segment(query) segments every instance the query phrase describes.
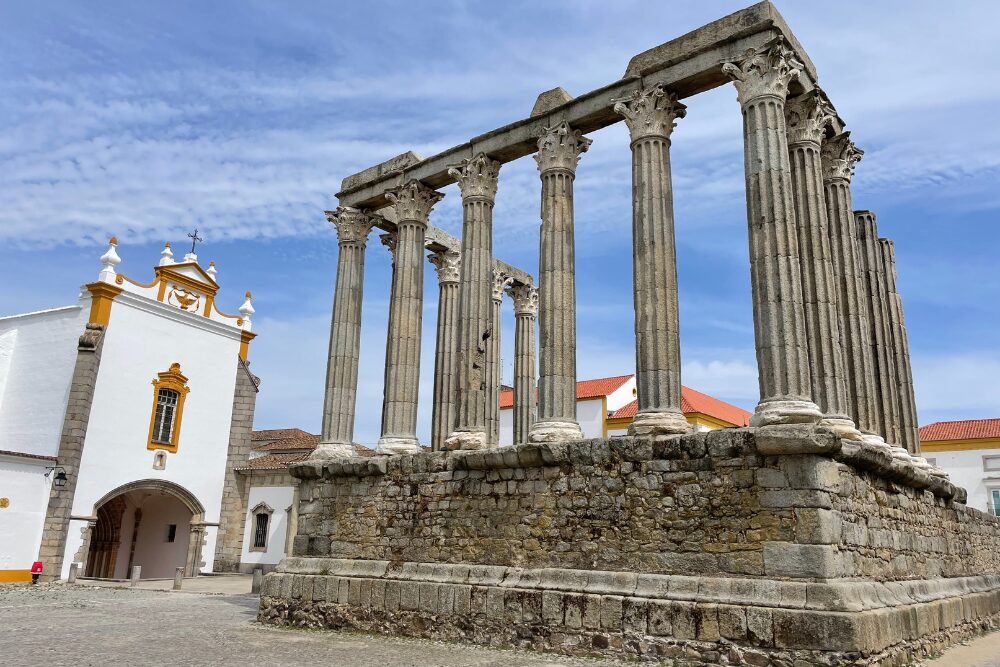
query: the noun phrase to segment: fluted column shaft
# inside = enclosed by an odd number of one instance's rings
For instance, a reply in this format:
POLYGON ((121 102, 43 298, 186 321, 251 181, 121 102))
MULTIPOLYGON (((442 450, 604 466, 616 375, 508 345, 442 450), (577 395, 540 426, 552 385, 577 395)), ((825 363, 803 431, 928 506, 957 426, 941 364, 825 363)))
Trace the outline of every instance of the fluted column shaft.
POLYGON ((844 437, 857 440, 862 438, 851 417, 847 399, 838 307, 838 290, 834 275, 830 230, 826 213, 821 156, 821 140, 833 113, 816 92, 789 101, 786 110, 786 122, 789 135, 789 152, 803 289, 803 296, 809 357, 812 397, 825 415, 821 423, 844 437))
POLYGON ((445 449, 479 449, 487 446, 489 438, 486 421, 486 355, 493 334, 492 311, 493 258, 492 251, 492 213, 497 187, 497 181, 500 164, 481 154, 448 171, 458 182, 462 192, 463 208, 462 257, 459 289, 458 354, 456 400, 456 428, 445 442, 445 449))
POLYGON ((511 279, 498 270, 494 269, 493 273, 491 326, 493 331, 487 353, 486 414, 488 444, 493 447, 498 446, 500 425, 499 412, 499 401, 502 376, 501 359, 501 322, 502 301, 505 288, 510 284, 511 279))
POLYGON ((630 435, 653 436, 688 432, 690 428, 681 408, 681 369, 677 277, 670 155, 670 137, 677 118, 685 117, 685 107, 677 101, 676 96, 658 86, 635 92, 632 96, 615 104, 614 111, 624 116, 632 141, 633 274, 636 351, 637 414, 629 429, 630 435))
POLYGON ((750 422, 754 426, 817 421, 823 416, 811 397, 811 381, 798 239, 792 191, 784 108, 789 82, 798 76, 800 66, 785 45, 779 44, 765 51, 751 51, 738 63, 726 63, 722 69, 734 80, 742 108, 744 125, 746 189, 755 334, 761 399, 750 422))
POLYGON ((529 442, 554 442, 582 439, 583 435, 576 417, 576 365, 575 252, 573 202, 573 183, 580 154, 588 149, 591 141, 564 122, 552 128, 545 128, 538 142, 539 151, 535 156, 541 179, 541 216, 539 270, 539 296, 540 366, 538 397, 538 420, 531 426, 529 442))
POLYGON ((442 251, 431 255, 430 260, 437 270, 439 281, 439 295, 434 376, 431 439, 431 447, 433 451, 442 450, 445 439, 454 427, 455 371, 457 357, 456 353, 459 285, 460 254, 456 252, 442 251))
POLYGON ((908 339, 905 323, 902 300, 898 289, 895 254, 893 241, 882 237, 879 241, 883 266, 883 273, 887 290, 890 321, 891 347, 895 357, 895 362, 898 409, 900 424, 900 444, 912 454, 920 454, 919 425, 916 408, 908 339))
POLYGON ((424 245, 428 219, 431 208, 443 196, 415 181, 411 181, 400 189, 387 193, 387 197, 394 204, 397 220, 385 367, 385 380, 381 436, 376 451, 383 454, 398 454, 420 450, 416 435, 424 282, 424 245))
POLYGON ((535 350, 536 344, 535 330, 538 305, 538 291, 530 285, 519 285, 509 290, 514 300, 515 316, 515 344, 513 414, 513 444, 521 444, 527 442, 531 426, 535 420, 536 386, 535 350))
POLYGON ((312 458, 352 457, 358 375, 365 251, 368 236, 374 221, 366 212, 342 206, 326 215, 338 232, 339 248, 328 357, 322 425, 321 443, 313 453, 312 458))
POLYGON ((868 311, 866 278, 862 270, 856 223, 852 206, 851 181, 856 163, 864 153, 849 140, 849 132, 823 142, 821 150, 826 210, 832 248, 834 277, 838 292, 838 318, 840 322, 840 340, 844 356, 844 373, 849 412, 860 430, 867 435, 876 436, 880 430, 876 426, 874 400, 874 372, 871 354, 871 336, 868 311))
POLYGON ((861 264, 868 291, 865 305, 868 310, 873 367, 875 372, 874 392, 878 433, 889 443, 898 445, 900 441, 895 362, 895 357, 891 350, 891 336, 889 329, 888 295, 886 289, 875 215, 869 211, 855 211, 859 245, 861 252, 861 264))

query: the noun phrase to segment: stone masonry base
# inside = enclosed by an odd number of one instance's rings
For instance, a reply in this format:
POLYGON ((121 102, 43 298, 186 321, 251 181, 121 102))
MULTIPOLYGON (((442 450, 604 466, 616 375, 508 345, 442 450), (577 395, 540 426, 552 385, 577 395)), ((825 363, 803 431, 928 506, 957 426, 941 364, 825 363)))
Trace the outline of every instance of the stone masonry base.
POLYGON ((311 628, 352 629, 361 631, 542 650, 574 655, 628 656, 687 664, 903 665, 988 628, 1000 627, 1000 576, 984 576, 932 581, 812 583, 757 579, 699 577, 553 569, 526 570, 519 568, 359 561, 319 558, 290 558, 264 580, 259 617, 260 622, 311 628))

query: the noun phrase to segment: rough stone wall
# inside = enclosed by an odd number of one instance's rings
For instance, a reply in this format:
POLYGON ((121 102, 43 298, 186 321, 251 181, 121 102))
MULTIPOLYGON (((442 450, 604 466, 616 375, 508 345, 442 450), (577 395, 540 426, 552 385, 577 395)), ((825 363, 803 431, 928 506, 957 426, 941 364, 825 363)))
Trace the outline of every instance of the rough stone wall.
POLYGON ((729 429, 687 436, 653 445, 625 438, 554 445, 529 445, 461 456, 435 453, 309 468, 309 463, 293 473, 304 475, 294 555, 413 562, 452 563, 673 574, 828 578, 863 575, 877 580, 1000 573, 1000 521, 945 498, 955 491, 919 490, 834 458, 840 455, 840 441, 830 434, 816 436, 798 448, 821 453, 777 455, 783 441, 763 439, 751 429, 729 429))
POLYGON ((230 435, 219 527, 217 537, 214 570, 220 572, 238 572, 241 557, 248 491, 248 485, 245 477, 235 471, 236 467, 246 462, 252 445, 251 436, 258 383, 243 360, 237 358, 237 378, 234 395, 230 435))
POLYGON ((103 346, 105 329, 103 325, 88 323, 79 340, 77 358, 72 377, 57 457, 59 465, 66 471, 67 483, 62 489, 52 485, 39 552, 39 560, 44 563, 46 579, 58 579, 61 572, 81 459, 87 431, 103 346))

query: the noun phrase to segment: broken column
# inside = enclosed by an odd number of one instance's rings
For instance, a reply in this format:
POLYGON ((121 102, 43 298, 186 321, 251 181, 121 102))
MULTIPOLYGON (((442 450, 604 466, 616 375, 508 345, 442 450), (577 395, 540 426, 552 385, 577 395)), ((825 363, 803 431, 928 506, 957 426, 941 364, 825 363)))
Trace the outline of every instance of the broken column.
POLYGON ((676 119, 685 117, 685 107, 661 86, 635 91, 630 97, 615 104, 614 111, 624 117, 630 133, 632 154, 633 274, 635 315, 637 414, 629 429, 630 435, 651 436, 687 433, 691 428, 681 409, 681 369, 677 277, 670 156, 670 138, 676 119))
POLYGON ((376 451, 381 454, 400 454, 420 451, 416 433, 420 354, 424 283, 424 243, 430 210, 444 196, 414 179, 401 188, 385 193, 395 210, 397 220, 386 356, 386 365, 382 429, 376 451))
POLYGON ((353 456, 353 432, 355 417, 359 356, 364 269, 364 256, 367 239, 374 222, 371 216, 365 212, 347 207, 340 207, 335 211, 327 213, 327 217, 337 230, 339 250, 328 359, 322 428, 321 443, 312 453, 311 458, 331 458, 353 456))
POLYGON ((830 234, 826 211, 821 163, 821 140, 828 124, 832 121, 833 112, 816 91, 788 101, 785 109, 800 264, 802 279, 807 343, 809 355, 812 396, 824 414, 821 424, 850 439, 859 440, 861 435, 851 417, 843 371, 844 364, 837 304, 838 291, 834 275, 830 234))
POLYGON ((563 122, 553 127, 544 129, 535 156, 542 184, 539 271, 539 296, 540 364, 538 395, 538 416, 529 433, 529 442, 555 442, 582 439, 583 435, 576 417, 576 377, 575 254, 573 200, 573 183, 579 158, 593 142, 563 122))
POLYGON ((461 256, 458 252, 448 251, 440 251, 430 254, 429 261, 435 266, 439 281, 439 296, 436 338, 431 437, 431 448, 435 451, 442 449, 445 440, 454 426, 454 400, 458 305, 459 279, 461 256))
POLYGON ((799 252, 785 122, 785 104, 789 83, 799 76, 801 65, 782 41, 764 50, 749 49, 740 61, 723 64, 723 71, 734 81, 743 113, 745 152, 745 170, 755 337, 761 398, 750 424, 756 426, 778 424, 818 422, 823 415, 811 397, 811 382, 799 252))
POLYGON ((450 168, 448 173, 457 180, 462 193, 463 209, 462 260, 460 272, 456 404, 456 428, 445 441, 445 449, 480 449, 486 447, 488 442, 485 404, 486 356, 492 335, 492 296, 493 276, 492 233, 492 211, 496 194, 500 164, 481 153, 473 158, 463 161, 459 166, 450 168))

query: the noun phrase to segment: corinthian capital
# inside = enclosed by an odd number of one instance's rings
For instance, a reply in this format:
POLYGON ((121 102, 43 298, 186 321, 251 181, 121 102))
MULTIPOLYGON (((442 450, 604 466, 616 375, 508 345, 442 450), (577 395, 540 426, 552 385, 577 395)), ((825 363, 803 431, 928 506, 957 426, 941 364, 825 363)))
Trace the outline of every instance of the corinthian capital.
POLYGON ((823 138, 826 128, 833 120, 833 110, 817 91, 796 97, 786 103, 786 124, 789 144, 808 142, 819 144, 823 138))
POLYGON ((678 101, 676 94, 667 92, 661 84, 653 87, 633 92, 629 97, 616 100, 613 108, 614 112, 624 117, 633 142, 646 137, 657 137, 669 139, 678 118, 686 117, 686 107, 678 101))
POLYGON ((397 235, 394 233, 387 233, 383 234, 379 237, 382 244, 389 249, 390 254, 394 261, 397 244, 397 235))
POLYGON ((754 99, 765 96, 776 96, 784 99, 787 95, 789 83, 799 77, 803 64, 795 59, 793 53, 783 41, 762 50, 750 48, 739 61, 723 64, 722 71, 734 82, 741 105, 745 105, 754 99))
POLYGON ((435 266, 440 284, 459 282, 461 262, 461 253, 453 251, 437 251, 430 254, 428 258, 431 264, 435 266))
POLYGON ((564 121, 553 127, 543 129, 543 134, 538 141, 538 152, 534 156, 540 172, 544 173, 551 170, 560 169, 575 173, 580 155, 588 149, 592 142, 589 138, 584 137, 581 131, 572 129, 568 123, 564 121))
POLYGON ((506 289, 513 283, 513 279, 500 271, 496 269, 493 269, 493 282, 492 297, 494 301, 498 302, 502 301, 503 295, 506 289))
POLYGON ((508 293, 514 301, 515 315, 528 315, 533 317, 537 315, 538 307, 538 289, 530 285, 516 285, 507 289, 508 293))
POLYGON ((326 217, 337 229, 339 244, 352 243, 359 243, 364 247, 371 228, 375 225, 376 218, 367 212, 359 209, 344 206, 340 206, 334 211, 326 211, 326 217))
POLYGON ((856 162, 862 158, 864 151, 857 147, 850 139, 850 132, 846 132, 823 142, 821 149, 821 160, 824 179, 830 180, 840 178, 850 181, 854 173, 856 162))
POLYGON ((425 186, 414 178, 400 188, 385 193, 387 198, 394 206, 398 221, 413 220, 427 223, 431 209, 445 195, 425 186))
POLYGON ((448 168, 448 174, 457 180, 462 194, 463 199, 476 198, 482 198, 493 201, 497 192, 498 174, 500 167, 500 163, 487 157, 483 152, 470 159, 463 160, 461 164, 448 168))

